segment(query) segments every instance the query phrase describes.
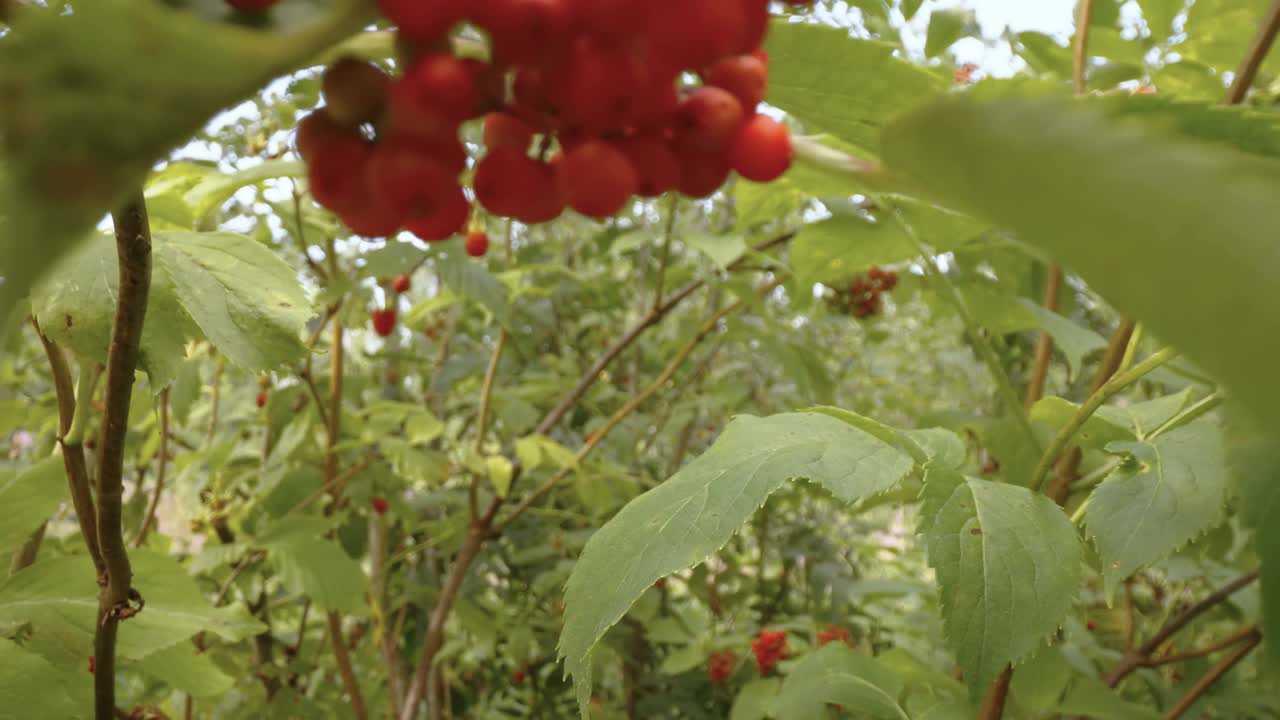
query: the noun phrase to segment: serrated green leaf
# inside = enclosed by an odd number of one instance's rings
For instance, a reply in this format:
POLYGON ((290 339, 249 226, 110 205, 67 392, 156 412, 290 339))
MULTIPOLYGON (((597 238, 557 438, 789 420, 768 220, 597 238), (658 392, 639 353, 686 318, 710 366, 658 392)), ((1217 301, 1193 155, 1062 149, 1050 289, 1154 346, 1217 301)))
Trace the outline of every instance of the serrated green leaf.
POLYGON ((10 550, 21 545, 34 530, 51 517, 67 494, 64 466, 60 456, 54 456, 43 460, 20 472, 8 477, 0 476, 0 507, 5 509, 0 515, 0 549, 10 550))
POLYGON ((894 45, 850 38, 845 29, 825 25, 773 22, 765 44, 770 57, 768 102, 805 121, 806 126, 832 133, 842 140, 873 153, 879 153, 878 129, 895 113, 942 87, 941 81, 931 73, 894 57, 894 45))
POLYGON ((1072 377, 1077 377, 1085 357, 1106 347, 1108 342, 1098 334, 1071 321, 1037 303, 1021 297, 1020 301, 1036 318, 1041 328, 1049 332, 1055 343, 1055 347, 1059 348, 1065 357, 1072 377))
POLYGON ((884 139, 889 168, 935 199, 984 217, 1057 255, 1126 314, 1146 322, 1154 333, 1186 352, 1189 358, 1236 390, 1257 416, 1280 428, 1280 383, 1275 383, 1272 359, 1280 352, 1280 314, 1273 312, 1273 278, 1279 272, 1269 235, 1280 223, 1280 206, 1271 201, 1280 191, 1280 164, 1206 143, 1192 142, 1104 117, 1098 112, 1054 100, 972 100, 954 97, 933 102, 902 118, 886 131, 884 139), (1167 287, 1196 287, 1196 293, 1165 293, 1167 287), (1135 207, 1160 207, 1161 212, 1134 212, 1135 207))
POLYGON ((829 703, 857 709, 859 715, 878 720, 901 720, 909 718, 897 701, 904 688, 902 680, 875 659, 855 652, 843 644, 831 643, 805 656, 791 668, 772 706, 772 715, 780 720, 809 720, 821 716, 829 703))
POLYGON ((499 324, 509 327, 511 323, 511 308, 508 289, 480 263, 465 254, 459 241, 434 246, 446 252, 435 254, 435 266, 443 283, 455 293, 481 306, 491 314, 499 324))
POLYGON ((203 221, 242 188, 276 178, 299 178, 307 176, 305 164, 299 161, 287 160, 269 160, 229 175, 216 174, 207 176, 188 191, 185 197, 197 221, 203 221))
POLYGON ((106 0, 78 5, 73 13, 24 2, 10 18, 11 30, 0 45, 0 133, 5 136, 0 184, 0 214, 8 223, 0 243, 0 262, 7 280, 0 288, 0 318, 6 318, 38 277, 50 270, 54 260, 80 243, 104 214, 142 186, 146 175, 172 148, 197 133, 211 116, 366 24, 370 18, 366 3, 350 0, 334 3, 322 16, 289 31, 266 32, 218 22, 160 3, 106 0))
POLYGON ((35 717, 44 720, 65 720, 87 717, 75 704, 63 684, 64 674, 41 656, 31 652, 4 638, 0 638, 0 696, 5 700, 0 706, 0 720, 28 720, 35 717))
POLYGON ((170 687, 187 693, 196 698, 218 698, 235 686, 234 679, 222 672, 207 655, 202 654, 190 643, 178 643, 169 648, 154 653, 134 664, 135 668, 160 680, 170 687))
POLYGON ((1130 454, 1136 465, 1123 464, 1091 494, 1085 516, 1086 525, 1098 548, 1108 595, 1124 579, 1136 570, 1157 562, 1222 521, 1227 487, 1226 462, 1219 428, 1210 419, 1202 419, 1162 435, 1149 442, 1113 442, 1107 448, 1109 452, 1130 454))
MULTIPOLYGON (((130 550, 130 559, 135 576, 134 585, 146 601, 145 610, 129 620, 120 633, 117 650, 123 658, 140 659, 183 640, 201 631, 209 631, 232 643, 262 631, 264 627, 239 607, 212 608, 181 565, 175 559, 147 550, 130 550)), ((30 622, 35 633, 53 637, 74 656, 83 656, 92 645, 98 605, 98 590, 92 565, 87 556, 70 556, 43 560, 9 578, 0 588, 0 626, 30 622)))
POLYGON ((1059 507, 1046 497, 1019 486, 968 478, 957 484, 950 497, 941 505, 926 533, 929 564, 935 569, 941 590, 942 612, 949 645, 956 656, 973 700, 978 699, 1007 665, 1026 659, 1058 627, 1069 612, 1082 580, 1082 551, 1074 527, 1059 507))
MULTIPOLYGON (((1091 415, 1073 437, 1073 443, 1084 449, 1100 449, 1113 442, 1135 440, 1135 435, 1129 429, 1124 421, 1113 412, 1099 412, 1091 415)), ((1042 422, 1056 430, 1068 424, 1079 411, 1080 405, 1056 396, 1049 396, 1037 401, 1030 413, 1030 418, 1034 421, 1042 422)))
POLYGON ((578 689, 579 702, 584 703, 589 692, 593 650, 607 629, 617 622, 636 599, 659 578, 697 564, 724 545, 774 491, 790 479, 803 478, 825 485, 834 495, 847 503, 888 490, 913 468, 910 458, 886 443, 844 422, 817 413, 791 413, 762 418, 741 416, 732 421, 713 447, 664 483, 632 501, 590 538, 567 584, 565 623, 558 646, 578 689))
POLYGON ((960 8, 944 8, 932 12, 926 36, 925 53, 927 57, 935 57, 945 51, 958 40, 978 30, 973 10, 960 8))
POLYGON ((356 614, 364 606, 364 595, 367 588, 367 579, 359 564, 346 553, 338 543, 313 535, 309 537, 294 534, 266 544, 269 562, 289 592, 305 594, 322 608, 344 614, 356 614))

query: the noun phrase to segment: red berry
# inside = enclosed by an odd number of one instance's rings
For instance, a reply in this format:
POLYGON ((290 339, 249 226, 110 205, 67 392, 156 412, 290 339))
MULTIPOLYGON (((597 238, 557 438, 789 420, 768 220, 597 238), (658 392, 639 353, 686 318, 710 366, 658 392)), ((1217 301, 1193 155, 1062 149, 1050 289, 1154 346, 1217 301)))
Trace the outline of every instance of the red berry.
POLYGON ((379 67, 369 62, 344 56, 327 69, 322 78, 322 90, 329 115, 340 125, 353 128, 377 120, 385 105, 390 79, 379 67))
POLYGON ((1095 631, 1098 626, 1096 622, 1090 619, 1087 623, 1087 629, 1090 631, 1095 631))
POLYGON ((465 222, 469 209, 464 195, 456 180, 456 172, 437 159, 429 145, 424 145, 412 139, 401 138, 380 143, 367 169, 367 180, 369 191, 398 212, 405 228, 427 241, 442 240, 457 232, 465 222))
POLYGON ((680 152, 721 152, 728 146, 743 122, 744 114, 743 106, 733 94, 723 88, 704 86, 693 91, 682 100, 673 119, 673 129, 676 146, 680 152))
POLYGON ((677 187, 680 183, 681 165, 678 157, 665 142, 657 138, 639 136, 619 143, 619 147, 631 163, 637 175, 637 194, 643 197, 656 197, 677 187))
POLYGON ((572 12, 570 0, 489 0, 483 3, 474 3, 471 12, 474 22, 489 32, 494 58, 501 64, 534 64, 542 61, 568 44, 572 12))
POLYGON ((398 294, 403 294, 409 291, 411 287, 411 279, 409 273, 400 273, 393 279, 391 287, 394 292, 398 294))
POLYGON ((262 391, 257 395, 256 402, 258 408, 264 408, 267 403, 268 396, 265 391, 262 391))
POLYGON ((473 66, 447 53, 439 52, 426 54, 417 60, 391 88, 390 101, 393 128, 399 131, 434 137, 454 133, 459 123, 476 116, 480 98, 473 66))
POLYGON ((848 644, 850 637, 848 632, 845 628, 835 625, 829 625, 825 630, 821 631, 817 634, 817 639, 819 646, 824 646, 829 643, 835 641, 840 641, 848 644))
POLYGON ((737 98, 745 112, 751 113, 765 97, 767 86, 767 65, 756 56, 748 54, 724 58, 711 66, 703 73, 704 82, 708 85, 726 90, 737 98))
POLYGON ((684 152, 677 156, 680 163, 680 179, 677 189, 680 193, 692 198, 707 198, 725 183, 730 172, 728 161, 723 153, 708 153, 684 152))
POLYGON ((428 3, 421 0, 378 0, 379 8, 393 24, 397 25, 400 33, 414 41, 429 41, 438 39, 450 31, 463 17, 467 4, 466 0, 432 0, 428 3))
POLYGON ((711 682, 720 683, 726 681, 732 674, 737 662, 736 656, 734 652, 730 650, 726 650, 717 653, 713 653, 708 660, 708 672, 711 682))
POLYGON ((784 125, 764 115, 756 115, 743 124, 734 136, 728 152, 729 166, 745 179, 757 182, 769 182, 779 177, 790 168, 793 158, 793 150, 788 130, 784 125))
POLYGON ((527 677, 527 671, 522 668, 512 671, 512 681, 516 684, 523 684, 527 677))
POLYGON ((565 204, 557 170, 549 164, 543 164, 512 147, 499 147, 489 152, 477 165, 473 180, 477 201, 489 212, 499 216, 515 218, 528 223, 543 222, 553 219, 561 213, 565 204))
POLYGON ((773 670, 779 660, 787 657, 787 637, 784 631, 761 631, 757 639, 753 641, 751 645, 758 669, 763 674, 767 674, 773 670))
POLYGON ((279 0, 226 0, 227 4, 232 8, 241 12, 261 12, 269 9, 276 4, 279 0))
POLYGON ((318 203, 340 214, 346 209, 362 205, 365 199, 363 176, 368 163, 373 154, 373 146, 357 133, 343 136, 327 136, 322 144, 314 148, 314 154, 307 162, 307 167, 310 192, 318 203))
POLYGON ((95 656, 90 656, 88 659, 88 673, 94 674, 96 670, 96 661, 95 656))
POLYGON ((612 145, 600 140, 589 140, 565 154, 563 162, 568 204, 580 213, 589 217, 602 218, 610 217, 622 209, 638 187, 637 174, 625 154, 612 145))
POLYGON ((647 0, 571 0, 576 26, 579 31, 603 38, 609 38, 625 35, 630 28, 643 27, 645 14, 648 10, 647 0))
POLYGON ((744 45, 759 45, 756 35, 763 36, 759 15, 762 8, 767 20, 767 3, 759 0, 652 0, 647 25, 647 34, 658 44, 658 55, 681 67, 692 68, 704 67, 727 55, 749 51, 744 45))
POLYGON ((465 250, 468 255, 472 257, 481 257, 486 254, 489 246, 489 238, 486 232, 482 231, 472 231, 467 235, 465 243, 465 250))
POLYGON ((578 46, 569 62, 564 64, 565 74, 553 77, 552 81, 564 87, 564 104, 562 121, 592 131, 620 128, 628 126, 641 107, 641 90, 646 87, 647 75, 644 56, 628 52, 628 48, 619 46, 599 47, 585 43, 578 46))
POLYGON ((485 146, 490 150, 501 147, 510 147, 521 152, 527 151, 534 135, 533 129, 525 122, 514 115, 504 112, 493 112, 486 115, 483 124, 483 138, 485 146))
POLYGON ((430 242, 442 241, 462 231, 472 210, 461 187, 454 185, 431 197, 429 203, 421 204, 405 219, 404 225, 407 230, 422 240, 430 242))
POLYGON ((372 509, 379 515, 385 514, 389 508, 388 500, 384 497, 379 496, 372 498, 371 503, 372 509))
POLYGON ((391 335, 394 331, 397 320, 397 311, 393 308, 374 311, 371 315, 371 319, 374 330, 379 336, 386 337, 391 335))

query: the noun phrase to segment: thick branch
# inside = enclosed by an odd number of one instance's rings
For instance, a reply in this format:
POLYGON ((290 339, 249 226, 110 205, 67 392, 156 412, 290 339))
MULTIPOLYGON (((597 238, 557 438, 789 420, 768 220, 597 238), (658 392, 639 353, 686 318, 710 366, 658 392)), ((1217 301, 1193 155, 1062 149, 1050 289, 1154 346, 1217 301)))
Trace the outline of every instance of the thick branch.
POLYGON ((1272 6, 1263 21, 1251 45, 1238 68, 1231 86, 1224 100, 1225 104, 1232 105, 1242 103, 1257 76, 1258 71, 1272 46, 1278 31, 1280 31, 1280 0, 1277 0, 1272 6))
POLYGON ((132 574, 122 528, 123 492, 123 467, 130 407, 151 283, 152 261, 151 235, 144 199, 139 195, 113 215, 119 267, 117 304, 107 365, 103 422, 98 443, 97 498, 98 539, 106 571, 106 583, 100 592, 98 625, 95 637, 95 714, 99 720, 113 717, 115 706, 115 643, 119 621, 137 612, 130 608, 130 600, 138 595, 132 589, 132 574))
POLYGON ((979 715, 980 720, 999 720, 1003 715, 1013 675, 1013 668, 1010 666, 1005 669, 988 690, 983 699, 979 715))
POLYGON ((367 719, 367 713, 362 694, 352 666, 349 650, 342 631, 340 615, 333 611, 329 611, 326 616, 327 627, 334 653, 335 660, 341 677, 349 698, 353 715, 359 720, 367 719))

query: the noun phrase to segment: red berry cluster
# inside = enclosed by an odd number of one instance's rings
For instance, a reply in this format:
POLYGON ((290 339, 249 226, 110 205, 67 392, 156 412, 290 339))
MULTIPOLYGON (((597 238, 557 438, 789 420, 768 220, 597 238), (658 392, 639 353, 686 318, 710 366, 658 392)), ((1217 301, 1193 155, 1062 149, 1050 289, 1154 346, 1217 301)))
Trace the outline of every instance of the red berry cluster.
POLYGON ((405 71, 393 80, 372 64, 352 59, 339 60, 323 77, 326 105, 299 126, 298 150, 308 164, 313 195, 361 236, 387 236, 403 228, 430 242, 446 238, 464 228, 470 208, 458 179, 468 159, 457 134, 463 123, 484 117, 485 155, 474 168, 474 199, 489 213, 529 223, 552 221, 568 207, 593 218, 614 216, 633 196, 652 197, 674 190, 692 197, 707 197, 734 171, 748 180, 767 183, 785 172, 793 158, 786 127, 756 111, 767 86, 767 57, 760 49, 768 24, 770 0, 378 0, 383 13, 398 29, 405 71), (449 51, 448 33, 465 21, 487 34, 491 61, 459 58, 449 51), (686 71, 698 74, 701 85, 681 88, 686 71))
POLYGON ((897 286, 898 276, 896 272, 873 267, 864 275, 855 276, 847 289, 835 289, 835 295, 830 302, 838 311, 846 313, 860 319, 878 314, 882 308, 882 294, 891 291, 897 286))
POLYGON ((787 645, 787 637, 785 631, 761 631, 757 639, 752 641, 751 647, 754 654, 757 666, 762 674, 769 674, 775 667, 778 661, 788 656, 787 645))
POLYGON ((838 641, 847 644, 851 644, 849 632, 844 628, 833 624, 828 626, 825 630, 817 632, 817 642, 820 647, 832 642, 838 641))
POLYGON ((732 675, 737 663, 737 658, 735 653, 731 649, 711 654, 707 664, 709 677, 712 682, 719 683, 726 681, 732 675))

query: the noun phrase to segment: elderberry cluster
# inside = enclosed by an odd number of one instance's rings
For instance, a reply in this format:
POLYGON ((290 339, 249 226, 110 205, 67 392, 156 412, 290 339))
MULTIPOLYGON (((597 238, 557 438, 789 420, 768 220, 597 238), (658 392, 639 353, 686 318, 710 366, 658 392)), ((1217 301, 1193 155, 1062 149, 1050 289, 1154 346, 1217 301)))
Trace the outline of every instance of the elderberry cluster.
POLYGON ((784 631, 766 631, 761 631, 757 639, 752 641, 751 646, 758 669, 763 674, 769 674, 776 666, 779 660, 788 658, 787 637, 784 631))
POLYGON ((732 674, 737 664, 737 659, 735 653, 731 650, 724 650, 724 651, 713 653, 709 658, 707 664, 709 677, 712 682, 719 683, 725 682, 732 674))
POLYGON ((834 288, 834 294, 828 297, 828 302, 836 311, 848 314, 860 320, 879 313, 883 306, 882 297, 883 293, 891 291, 897 286, 898 276, 896 272, 873 267, 864 275, 856 275, 846 288, 834 288))
MULTIPOLYGON (((380 238, 406 229, 426 241, 442 240, 464 229, 473 209, 459 178, 467 167, 467 153, 458 135, 462 124, 482 118, 485 153, 474 167, 474 200, 489 213, 529 223, 549 222, 568 208, 595 219, 616 215, 632 197, 654 197, 673 190, 697 199, 714 193, 733 172, 750 181, 769 182, 787 170, 793 157, 787 128, 757 110, 765 95, 769 60, 761 48, 769 18, 769 0, 377 0, 382 12, 397 28, 402 72, 393 78, 371 63, 344 58, 326 70, 322 88, 327 105, 301 121, 297 146, 307 165, 313 195, 358 234, 380 238), (459 57, 452 50, 449 34, 463 22, 487 36, 488 61, 459 57)), ((787 0, 799 6, 812 0, 787 0)))

